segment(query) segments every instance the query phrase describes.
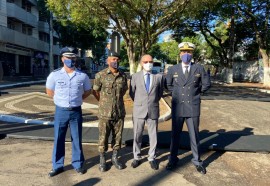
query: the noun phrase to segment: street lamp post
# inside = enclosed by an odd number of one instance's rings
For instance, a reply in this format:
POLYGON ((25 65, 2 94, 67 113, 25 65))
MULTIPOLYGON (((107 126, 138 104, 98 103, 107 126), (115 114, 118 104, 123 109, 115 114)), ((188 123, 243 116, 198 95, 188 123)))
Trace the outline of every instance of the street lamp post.
POLYGON ((50 36, 49 45, 49 67, 51 73, 54 69, 53 56, 53 16, 51 11, 50 14, 49 27, 50 31, 49 29, 50 36))

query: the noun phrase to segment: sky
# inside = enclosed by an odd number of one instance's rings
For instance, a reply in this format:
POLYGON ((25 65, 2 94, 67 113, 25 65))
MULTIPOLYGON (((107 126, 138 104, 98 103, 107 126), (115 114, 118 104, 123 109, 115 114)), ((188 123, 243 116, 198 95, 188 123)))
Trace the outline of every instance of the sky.
POLYGON ((165 39, 163 38, 172 34, 172 31, 166 31, 164 32, 160 35, 158 39, 158 43, 164 42, 162 41, 165 39))

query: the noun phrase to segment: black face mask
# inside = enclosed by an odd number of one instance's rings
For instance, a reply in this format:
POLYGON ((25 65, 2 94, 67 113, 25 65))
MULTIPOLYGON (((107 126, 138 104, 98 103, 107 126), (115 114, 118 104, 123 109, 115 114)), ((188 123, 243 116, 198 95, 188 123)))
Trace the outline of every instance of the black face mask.
POLYGON ((119 65, 118 62, 111 62, 110 65, 112 68, 117 69, 118 69, 119 65))

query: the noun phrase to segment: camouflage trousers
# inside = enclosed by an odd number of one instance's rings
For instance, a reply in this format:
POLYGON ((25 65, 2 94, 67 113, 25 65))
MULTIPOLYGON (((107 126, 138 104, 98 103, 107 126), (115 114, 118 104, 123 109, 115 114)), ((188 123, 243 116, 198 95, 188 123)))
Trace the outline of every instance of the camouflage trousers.
POLYGON ((119 119, 115 120, 100 118, 99 123, 99 144, 98 149, 100 153, 106 152, 108 149, 108 138, 109 138, 111 131, 112 133, 112 137, 111 146, 113 150, 118 150, 121 148, 122 138, 122 134, 124 123, 124 118, 119 119))

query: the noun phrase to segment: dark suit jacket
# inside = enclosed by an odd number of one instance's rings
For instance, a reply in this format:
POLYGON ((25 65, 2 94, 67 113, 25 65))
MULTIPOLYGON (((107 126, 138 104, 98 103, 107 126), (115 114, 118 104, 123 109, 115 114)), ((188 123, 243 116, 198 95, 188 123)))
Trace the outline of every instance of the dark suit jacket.
POLYGON ((140 118, 146 118, 146 116, 151 119, 158 119, 159 117, 159 101, 161 98, 163 94, 163 84, 164 84, 162 75, 160 74, 153 74, 153 79, 152 84, 150 88, 150 92, 148 94, 145 87, 145 84, 143 70, 132 75, 130 83, 130 93, 129 91, 130 96, 134 102, 133 111, 133 117, 140 118))
POLYGON ((196 117, 200 116, 200 112, 201 94, 210 88, 211 84, 210 79, 207 73, 205 72, 204 67, 199 64, 191 64, 189 75, 190 76, 186 79, 182 68, 182 64, 178 64, 169 68, 166 77, 166 86, 169 91, 172 92, 172 117, 196 117))

